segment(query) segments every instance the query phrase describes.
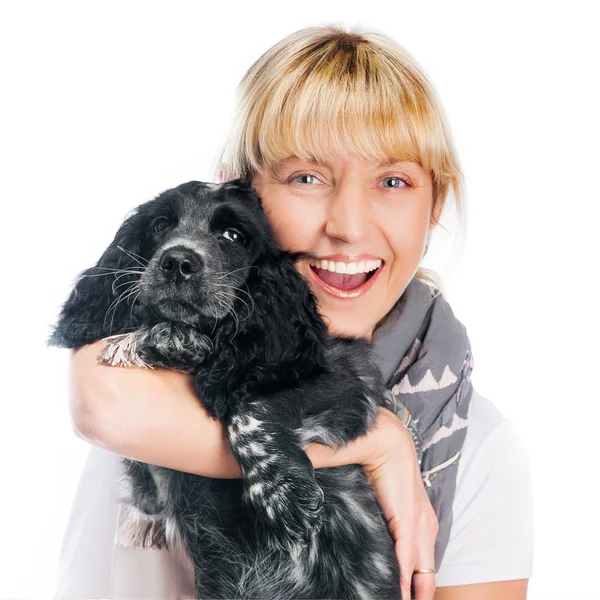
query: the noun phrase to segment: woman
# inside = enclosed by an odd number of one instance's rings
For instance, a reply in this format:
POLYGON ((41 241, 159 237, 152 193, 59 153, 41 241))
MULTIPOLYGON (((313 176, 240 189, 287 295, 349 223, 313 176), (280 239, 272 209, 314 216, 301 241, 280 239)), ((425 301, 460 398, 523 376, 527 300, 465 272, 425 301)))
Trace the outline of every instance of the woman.
MULTIPOLYGON (((238 113, 220 163, 219 180, 247 177, 258 193, 281 247, 313 252, 322 259, 316 264, 300 263, 298 267, 318 299, 319 310, 333 333, 369 339, 376 348, 397 353, 394 366, 428 360, 448 339, 469 339, 439 294, 436 306, 446 307, 444 317, 412 317, 412 300, 434 280, 418 267, 451 190, 461 213, 461 175, 441 108, 424 75, 400 47, 382 34, 347 32, 337 27, 312 27, 293 33, 265 53, 249 70, 240 84, 238 113), (371 281, 355 272, 379 266, 371 281), (434 344, 431 330, 444 323, 434 344)), ((459 359, 464 368, 457 377, 456 368, 412 380, 404 378, 393 388, 389 400, 397 415, 382 407, 372 432, 337 451, 312 443, 306 450, 316 468, 355 463, 364 465, 388 519, 402 573, 402 596, 422 599, 524 599, 531 570, 531 502, 526 454, 513 428, 486 399, 469 389, 470 358, 447 350, 446 362, 459 359), (420 392, 428 392, 439 405, 425 432, 426 414, 418 403, 420 392), (458 451, 428 470, 424 466, 444 443, 458 451), (469 415, 458 413, 462 389, 462 406, 469 415)), ((172 552, 122 546, 119 542, 120 514, 114 487, 120 472, 118 455, 210 477, 239 477, 239 470, 220 425, 209 418, 192 390, 188 376, 177 373, 100 367, 95 358, 102 341, 74 352, 72 406, 76 433, 102 449, 92 451, 77 494, 64 544, 57 597, 166 598, 191 597, 193 586, 188 558, 172 552)))

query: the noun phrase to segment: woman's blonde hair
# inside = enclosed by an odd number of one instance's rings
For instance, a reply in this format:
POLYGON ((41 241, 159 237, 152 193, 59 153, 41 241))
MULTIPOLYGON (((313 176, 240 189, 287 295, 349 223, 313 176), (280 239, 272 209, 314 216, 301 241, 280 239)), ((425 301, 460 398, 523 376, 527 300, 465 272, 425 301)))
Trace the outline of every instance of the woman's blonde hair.
MULTIPOLYGON (((249 181, 266 167, 270 169, 291 155, 306 160, 327 161, 352 154, 374 161, 415 161, 431 174, 433 185, 433 207, 445 204, 449 191, 453 194, 459 221, 464 215, 461 172, 443 110, 428 80, 408 53, 392 39, 382 33, 354 28, 346 30, 336 24, 304 28, 289 35, 270 48, 247 70, 238 87, 233 125, 218 162, 216 177, 224 181, 242 177, 249 181)), ((436 289, 441 289, 441 282, 434 272, 420 267, 415 276, 436 289)))

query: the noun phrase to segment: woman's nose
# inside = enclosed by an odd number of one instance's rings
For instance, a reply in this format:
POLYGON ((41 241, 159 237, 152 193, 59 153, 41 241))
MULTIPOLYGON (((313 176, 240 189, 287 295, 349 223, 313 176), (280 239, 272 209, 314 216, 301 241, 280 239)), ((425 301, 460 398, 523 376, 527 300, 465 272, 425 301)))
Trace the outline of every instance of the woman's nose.
POLYGON ((357 243, 362 240, 369 224, 369 199, 366 191, 359 189, 359 185, 346 185, 339 188, 330 198, 325 229, 328 236, 341 240, 349 244, 357 243))

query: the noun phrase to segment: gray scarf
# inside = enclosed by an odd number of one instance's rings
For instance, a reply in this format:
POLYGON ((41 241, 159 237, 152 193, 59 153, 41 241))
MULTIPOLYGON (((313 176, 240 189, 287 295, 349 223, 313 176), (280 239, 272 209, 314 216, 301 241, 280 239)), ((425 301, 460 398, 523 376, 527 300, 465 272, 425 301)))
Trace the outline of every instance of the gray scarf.
POLYGON ((428 495, 439 521, 439 529, 435 545, 435 570, 439 570, 449 539, 452 522, 452 505, 455 492, 458 463, 467 431, 468 411, 473 389, 470 379, 473 363, 469 340, 465 327, 454 315, 448 303, 439 292, 435 296, 425 284, 414 277, 396 304, 388 314, 385 320, 374 332, 371 343, 375 358, 387 387, 385 405, 401 419, 413 438, 422 475, 428 495))

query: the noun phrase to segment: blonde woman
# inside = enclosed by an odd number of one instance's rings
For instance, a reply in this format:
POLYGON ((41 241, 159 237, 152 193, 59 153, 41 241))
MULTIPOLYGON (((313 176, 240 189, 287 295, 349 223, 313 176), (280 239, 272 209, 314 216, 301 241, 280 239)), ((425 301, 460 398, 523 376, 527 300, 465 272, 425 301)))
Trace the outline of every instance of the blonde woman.
MULTIPOLYGON (((444 300, 435 276, 419 268, 431 234, 451 197, 462 215, 461 173, 442 110, 429 82, 409 55, 390 38, 379 33, 324 26, 299 30, 272 47, 251 66, 240 84, 236 117, 219 163, 218 179, 246 178, 258 192, 279 244, 286 249, 310 251, 320 257, 318 263, 299 263, 298 268, 318 299, 319 310, 332 333, 365 338, 372 343, 390 393, 371 433, 336 451, 315 443, 306 451, 316 468, 355 463, 364 465, 387 517, 400 565, 403 597, 443 600, 516 600, 525 598, 532 557, 532 514, 527 456, 512 426, 489 401, 473 390, 469 379, 473 365, 467 333, 444 300)), ((188 376, 174 372, 100 367, 95 358, 102 341, 75 351, 72 361, 73 411, 76 433, 94 444, 75 499, 61 557, 57 598, 192 598, 194 586, 188 557, 171 551, 122 545, 123 512, 117 498, 117 481, 121 472, 119 455, 209 477, 240 477, 239 469, 219 423, 211 420, 195 396, 188 376)))

